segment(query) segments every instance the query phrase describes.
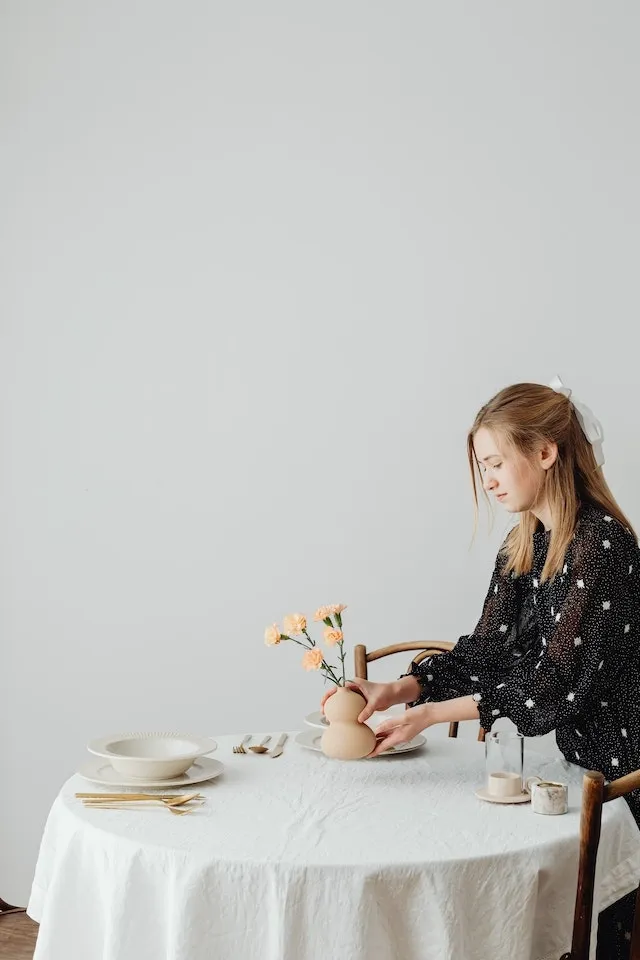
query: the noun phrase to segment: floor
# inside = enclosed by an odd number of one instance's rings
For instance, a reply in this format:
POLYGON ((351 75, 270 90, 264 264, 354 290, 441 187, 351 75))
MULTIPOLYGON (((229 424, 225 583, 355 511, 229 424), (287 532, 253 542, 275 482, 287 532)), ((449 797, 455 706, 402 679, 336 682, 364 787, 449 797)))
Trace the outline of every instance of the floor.
POLYGON ((0 916, 0 960, 32 960, 37 936, 38 926, 35 922, 23 914, 10 914, 6 916, 0 916))

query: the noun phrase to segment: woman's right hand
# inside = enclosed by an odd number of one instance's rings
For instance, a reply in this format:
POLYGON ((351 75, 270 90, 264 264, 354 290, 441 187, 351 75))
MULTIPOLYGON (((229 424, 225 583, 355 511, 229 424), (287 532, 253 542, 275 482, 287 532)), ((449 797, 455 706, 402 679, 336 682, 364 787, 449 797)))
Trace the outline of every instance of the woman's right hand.
MULTIPOLYGON (((367 702, 365 706, 358 717, 358 722, 363 723, 367 720, 377 711, 383 711, 399 702, 395 682, 379 683, 361 679, 346 683, 346 689, 352 690, 361 694, 367 702)), ((321 701, 321 709, 323 713, 326 701, 337 691, 338 687, 334 687, 326 692, 321 701)))

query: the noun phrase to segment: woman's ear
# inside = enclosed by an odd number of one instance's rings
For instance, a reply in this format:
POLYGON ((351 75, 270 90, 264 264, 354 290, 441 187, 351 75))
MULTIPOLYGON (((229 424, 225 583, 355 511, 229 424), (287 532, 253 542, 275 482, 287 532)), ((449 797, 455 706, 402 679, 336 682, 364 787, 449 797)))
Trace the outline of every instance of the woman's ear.
POLYGON ((558 445, 554 442, 548 441, 544 443, 539 452, 539 462, 543 470, 548 470, 556 462, 558 454, 558 445))

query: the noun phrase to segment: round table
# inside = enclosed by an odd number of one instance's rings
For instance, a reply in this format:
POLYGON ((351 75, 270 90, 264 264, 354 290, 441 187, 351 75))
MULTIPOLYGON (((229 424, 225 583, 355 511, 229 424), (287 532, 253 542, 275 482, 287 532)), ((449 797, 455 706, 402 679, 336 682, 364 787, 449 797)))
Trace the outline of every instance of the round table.
MULTIPOLYGON (((569 947, 577 872, 580 796, 583 771, 559 759, 526 751, 525 773, 570 783, 570 812, 553 818, 533 814, 529 804, 499 805, 482 802, 473 793, 484 777, 484 744, 435 738, 417 752, 369 761, 338 762, 299 746, 291 733, 281 758, 231 753, 240 736, 219 736, 215 757, 226 764, 222 776, 199 786, 207 802, 190 816, 175 817, 163 809, 91 810, 74 797, 75 791, 107 791, 76 776, 66 783, 48 815, 28 911, 41 926, 34 960, 386 960, 520 960, 555 960, 569 947)), ((595 914, 635 887, 640 876, 640 833, 623 799, 605 806, 597 881, 595 914)))

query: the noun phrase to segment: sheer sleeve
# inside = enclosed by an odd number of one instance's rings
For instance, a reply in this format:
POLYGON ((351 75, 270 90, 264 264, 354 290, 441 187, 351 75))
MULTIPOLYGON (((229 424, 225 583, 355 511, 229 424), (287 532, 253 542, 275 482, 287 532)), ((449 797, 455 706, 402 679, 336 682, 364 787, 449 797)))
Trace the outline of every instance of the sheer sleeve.
POLYGON ((561 607, 553 612, 548 637, 543 636, 539 654, 526 657, 495 684, 489 679, 478 692, 478 707, 482 726, 489 730, 497 716, 507 716, 525 736, 542 735, 594 710, 605 690, 611 689, 620 666, 630 656, 638 656, 631 648, 637 643, 637 625, 633 624, 632 558, 635 542, 618 523, 612 522, 604 536, 600 526, 590 528, 577 546, 569 575, 570 583, 561 607))
POLYGON ((460 637, 452 651, 430 657, 417 665, 413 664, 409 673, 418 679, 421 689, 420 695, 413 705, 431 701, 439 701, 476 693, 486 684, 507 669, 506 664, 514 661, 519 654, 518 646, 523 634, 518 626, 522 619, 518 580, 504 572, 505 561, 502 551, 498 555, 480 618, 472 634, 460 637))

